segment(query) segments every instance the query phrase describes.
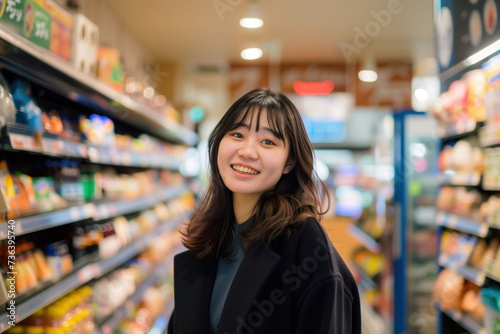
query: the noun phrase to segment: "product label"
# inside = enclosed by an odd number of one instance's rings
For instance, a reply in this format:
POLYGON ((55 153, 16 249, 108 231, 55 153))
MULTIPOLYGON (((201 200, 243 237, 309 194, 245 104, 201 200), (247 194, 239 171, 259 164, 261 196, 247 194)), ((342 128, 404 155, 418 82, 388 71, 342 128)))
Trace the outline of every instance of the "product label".
POLYGON ((0 0, 0 25, 8 30, 21 36, 63 58, 67 60, 70 59, 72 26, 73 25, 72 16, 67 13, 49 0, 0 0))
POLYGON ((27 1, 25 9, 25 13, 24 34, 27 39, 33 42, 38 45, 48 49, 50 48, 51 24, 51 18, 49 14, 43 10, 40 6, 33 2, 27 1))
POLYGON ((24 14, 24 0, 3 0, 2 3, 2 9, 0 13, 1 14, 0 18, 0 22, 6 26, 11 30, 19 34, 22 34, 24 14))

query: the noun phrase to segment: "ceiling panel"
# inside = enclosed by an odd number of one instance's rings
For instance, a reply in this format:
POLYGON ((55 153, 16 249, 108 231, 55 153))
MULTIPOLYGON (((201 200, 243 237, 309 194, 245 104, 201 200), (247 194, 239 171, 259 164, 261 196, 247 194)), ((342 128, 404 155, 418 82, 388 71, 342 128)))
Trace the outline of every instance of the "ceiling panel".
POLYGON ((268 0, 259 2, 264 22, 262 29, 250 31, 239 26, 238 21, 247 11, 248 1, 238 0, 150 0, 146 1, 118 0, 103 0, 109 7, 159 60, 179 62, 241 62, 239 54, 242 48, 249 45, 259 45, 264 48, 265 56, 257 62, 269 61, 269 46, 275 46, 282 63, 301 62, 344 62, 371 52, 379 60, 410 60, 416 63, 433 56, 433 0, 351 0, 347 1, 333 0, 268 0))

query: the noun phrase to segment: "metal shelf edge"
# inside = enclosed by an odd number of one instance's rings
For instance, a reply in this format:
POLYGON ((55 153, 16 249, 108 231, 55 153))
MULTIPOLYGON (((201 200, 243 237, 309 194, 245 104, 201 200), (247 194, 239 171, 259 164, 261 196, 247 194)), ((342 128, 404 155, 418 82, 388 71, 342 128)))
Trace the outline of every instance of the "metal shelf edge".
POLYGON ((373 252, 376 253, 380 252, 380 244, 373 239, 355 225, 351 224, 348 230, 348 231, 350 235, 361 243, 368 249, 373 252))
MULTIPOLYGON (((121 249, 118 254, 114 256, 96 263, 92 263, 62 279, 54 283, 54 285, 46 289, 24 302, 16 306, 16 322, 21 321, 41 308, 60 298, 71 291, 93 279, 103 276, 112 270, 143 251, 148 245, 142 241, 152 236, 156 237, 162 229, 165 231, 165 225, 171 227, 175 222, 180 223, 188 213, 184 212, 178 216, 168 220, 157 229, 149 233, 121 249)), ((8 323, 7 312, 0 314, 0 331, 9 327, 8 323)))
MULTIPOLYGON (((167 201, 178 197, 190 187, 185 184, 170 187, 166 187, 165 189, 153 194, 135 199, 101 204, 88 203, 51 212, 49 212, 27 217, 14 219, 16 222, 16 236, 38 231, 91 218, 99 220, 126 214, 148 208, 163 201, 167 201)), ((0 240, 6 239, 8 235, 8 223, 0 223, 0 240)))
POLYGON ((101 82, 97 79, 78 70, 70 63, 59 58, 51 53, 47 50, 32 43, 21 36, 11 33, 4 28, 0 26, 0 38, 20 50, 39 60, 45 64, 75 80, 112 101, 117 102, 134 113, 146 119, 154 124, 160 129, 166 130, 171 136, 176 137, 188 145, 193 145, 198 141, 198 136, 193 132, 179 125, 165 125, 147 112, 147 107, 141 105, 136 101, 101 82))

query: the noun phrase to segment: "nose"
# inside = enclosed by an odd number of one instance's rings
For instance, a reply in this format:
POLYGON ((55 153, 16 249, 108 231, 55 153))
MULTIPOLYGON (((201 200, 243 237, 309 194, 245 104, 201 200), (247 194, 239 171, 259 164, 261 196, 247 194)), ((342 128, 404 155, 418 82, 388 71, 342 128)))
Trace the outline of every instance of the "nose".
POLYGON ((254 160, 258 158, 257 148, 256 150, 255 144, 253 141, 247 140, 243 142, 242 142, 239 148, 238 153, 239 156, 245 159, 254 160))

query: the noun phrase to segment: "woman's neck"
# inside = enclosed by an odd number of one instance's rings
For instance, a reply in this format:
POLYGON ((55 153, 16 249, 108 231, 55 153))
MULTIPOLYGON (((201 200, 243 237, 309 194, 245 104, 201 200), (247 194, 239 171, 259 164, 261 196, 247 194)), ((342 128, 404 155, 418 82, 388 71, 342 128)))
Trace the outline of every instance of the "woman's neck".
POLYGON ((239 225, 240 224, 248 220, 251 216, 254 208, 259 198, 258 196, 246 195, 237 194, 233 194, 233 207, 235 215, 236 221, 239 225))

